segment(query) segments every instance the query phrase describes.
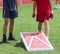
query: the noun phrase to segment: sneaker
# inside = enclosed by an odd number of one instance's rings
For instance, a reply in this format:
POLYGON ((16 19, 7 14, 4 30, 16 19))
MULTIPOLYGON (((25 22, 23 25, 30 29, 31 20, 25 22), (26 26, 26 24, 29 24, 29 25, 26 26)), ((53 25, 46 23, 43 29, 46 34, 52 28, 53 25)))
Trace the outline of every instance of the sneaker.
POLYGON ((13 36, 9 36, 8 40, 11 41, 12 40, 17 41, 13 36))
POLYGON ((60 9, 60 4, 58 4, 58 8, 60 9))
POLYGON ((2 44, 3 43, 10 43, 8 40, 3 38, 2 44))
POLYGON ((54 9, 59 9, 58 5, 55 5, 54 9))

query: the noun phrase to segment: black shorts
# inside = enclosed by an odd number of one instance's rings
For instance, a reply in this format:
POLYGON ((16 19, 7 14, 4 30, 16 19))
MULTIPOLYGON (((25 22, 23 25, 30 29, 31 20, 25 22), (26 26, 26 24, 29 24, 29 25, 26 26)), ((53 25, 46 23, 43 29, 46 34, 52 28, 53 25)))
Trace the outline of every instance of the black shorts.
POLYGON ((18 12, 16 11, 10 11, 4 10, 3 17, 4 18, 14 18, 18 17, 18 12))

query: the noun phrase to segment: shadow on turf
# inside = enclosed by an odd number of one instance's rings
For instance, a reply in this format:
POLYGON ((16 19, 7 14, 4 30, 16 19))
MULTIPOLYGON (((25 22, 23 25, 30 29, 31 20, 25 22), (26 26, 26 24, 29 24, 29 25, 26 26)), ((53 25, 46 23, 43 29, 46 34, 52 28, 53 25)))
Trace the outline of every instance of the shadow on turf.
POLYGON ((0 46, 2 44, 9 44, 11 42, 0 42, 0 46))
POLYGON ((26 49, 23 43, 21 41, 20 43, 16 43, 15 47, 20 47, 26 50, 26 49))
POLYGON ((3 44, 1 41, 0 44, 3 44))

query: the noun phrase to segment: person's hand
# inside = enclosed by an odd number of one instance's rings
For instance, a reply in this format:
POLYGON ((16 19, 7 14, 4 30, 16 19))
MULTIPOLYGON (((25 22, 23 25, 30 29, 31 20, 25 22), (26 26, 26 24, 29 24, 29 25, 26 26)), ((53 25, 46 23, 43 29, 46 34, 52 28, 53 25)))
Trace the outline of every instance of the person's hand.
POLYGON ((35 13, 34 14, 33 12, 32 17, 35 18, 35 13))
POLYGON ((53 9, 50 13, 50 18, 53 18, 53 12, 54 14, 53 9))

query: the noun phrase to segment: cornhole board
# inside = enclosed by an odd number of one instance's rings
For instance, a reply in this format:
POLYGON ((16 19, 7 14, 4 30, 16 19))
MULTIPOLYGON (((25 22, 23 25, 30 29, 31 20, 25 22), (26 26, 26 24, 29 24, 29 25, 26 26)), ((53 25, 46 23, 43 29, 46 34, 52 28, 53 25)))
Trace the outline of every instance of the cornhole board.
POLYGON ((22 32, 20 33, 22 41, 23 42, 25 46, 27 51, 29 52, 38 51, 49 51, 54 49, 50 42, 49 41, 46 37, 43 32, 37 33, 39 32, 22 32))

